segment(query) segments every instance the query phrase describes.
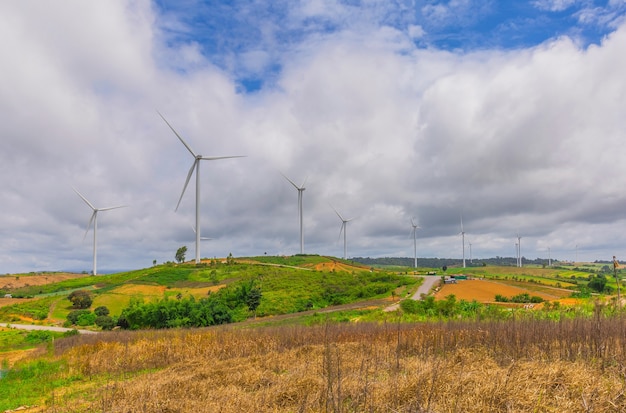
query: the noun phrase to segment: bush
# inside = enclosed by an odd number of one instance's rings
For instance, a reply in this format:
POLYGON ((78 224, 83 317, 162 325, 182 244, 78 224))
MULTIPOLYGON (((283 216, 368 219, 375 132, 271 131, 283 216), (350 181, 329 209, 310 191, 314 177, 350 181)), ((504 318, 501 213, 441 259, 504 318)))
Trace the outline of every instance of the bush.
POLYGON ((76 325, 78 322, 78 318, 82 315, 90 313, 90 311, 88 310, 75 310, 68 313, 67 318, 68 322, 72 325, 76 325))
POLYGON ((116 321, 111 317, 107 315, 99 315, 95 320, 95 324, 100 327, 104 330, 112 330, 116 325, 116 321))
POLYGON ((91 295, 88 291, 84 290, 76 290, 69 294, 67 298, 72 302, 73 308, 81 309, 85 309, 90 307, 93 301, 91 295))
POLYGON ((98 306, 94 311, 94 313, 98 316, 108 316, 110 313, 109 309, 105 306, 98 306))
POLYGON ((97 317, 94 313, 88 312, 89 313, 82 314, 78 317, 76 325, 80 326, 87 326, 92 325, 94 324, 97 317))

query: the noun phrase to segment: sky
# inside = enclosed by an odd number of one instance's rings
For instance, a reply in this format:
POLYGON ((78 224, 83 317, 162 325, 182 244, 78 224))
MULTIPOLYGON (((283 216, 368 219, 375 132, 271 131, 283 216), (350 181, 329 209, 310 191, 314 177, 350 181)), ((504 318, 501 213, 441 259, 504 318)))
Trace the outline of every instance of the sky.
POLYGON ((93 228, 85 232, 93 210, 74 192, 75 188, 96 207, 127 206, 98 213, 98 272, 143 268, 173 260, 178 247, 188 246, 187 259, 194 259, 195 175, 175 211, 194 158, 159 115, 163 116, 194 152, 209 157, 246 156, 200 162, 200 221, 202 258, 299 254, 298 192, 284 176, 307 189, 303 193, 304 253, 343 256, 342 224, 333 207, 347 220, 347 257, 413 257, 412 219, 417 225, 417 257, 463 258, 515 257, 519 234, 523 257, 583 261, 626 259, 626 0, 542 0, 520 1, 470 0, 334 0, 286 1, 116 0, 107 2, 11 0, 0 2, 0 252, 0 274, 39 271, 92 271, 93 228), (461 219, 466 239, 463 253, 461 219))

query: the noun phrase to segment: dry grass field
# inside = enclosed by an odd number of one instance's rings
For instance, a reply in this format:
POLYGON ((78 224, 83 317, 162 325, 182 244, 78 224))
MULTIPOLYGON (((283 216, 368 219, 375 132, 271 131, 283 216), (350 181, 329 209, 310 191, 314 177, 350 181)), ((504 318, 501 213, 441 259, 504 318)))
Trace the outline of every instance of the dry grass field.
POLYGON ((58 341, 53 358, 67 361, 65 376, 75 378, 69 386, 49 392, 34 411, 49 412, 260 412, 417 412, 622 412, 626 410, 626 339, 622 320, 598 317, 588 320, 483 322, 460 322, 405 324, 328 324, 315 327, 294 326, 257 329, 216 328, 201 330, 118 332, 91 337, 81 336, 58 341))

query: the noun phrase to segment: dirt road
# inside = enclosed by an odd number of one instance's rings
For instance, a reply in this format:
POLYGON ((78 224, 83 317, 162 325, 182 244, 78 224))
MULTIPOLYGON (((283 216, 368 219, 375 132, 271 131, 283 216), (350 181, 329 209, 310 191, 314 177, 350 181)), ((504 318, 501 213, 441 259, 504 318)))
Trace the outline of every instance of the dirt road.
MULTIPOLYGON (((417 290, 411 298, 414 300, 421 300, 422 293, 423 294, 427 295, 434 286, 441 280, 441 276, 424 276, 423 279, 424 279, 423 283, 419 286, 417 290)), ((385 308, 384 311, 396 311, 399 307, 399 302, 385 308)))
MULTIPOLYGON (((1 327, 12 328, 16 329, 29 330, 42 330, 60 332, 65 332, 73 330, 75 329, 69 328, 51 326, 31 325, 25 324, 3 323, 0 326, 1 327)), ((76 330, 81 334, 97 334, 97 332, 88 330, 76 330)))

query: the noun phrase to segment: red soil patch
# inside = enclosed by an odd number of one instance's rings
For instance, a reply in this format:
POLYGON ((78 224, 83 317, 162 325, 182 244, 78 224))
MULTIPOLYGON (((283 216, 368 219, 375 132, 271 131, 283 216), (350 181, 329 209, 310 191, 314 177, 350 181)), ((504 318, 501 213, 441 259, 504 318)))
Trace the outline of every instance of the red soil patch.
POLYGON ((90 276, 86 274, 64 273, 46 273, 44 274, 29 274, 7 275, 0 276, 0 288, 7 289, 14 289, 27 286, 42 285, 60 282, 69 279, 80 278, 90 276))
POLYGON ((456 284, 444 284, 440 290, 435 295, 435 299, 443 299, 447 296, 453 294, 458 300, 463 299, 469 301, 475 300, 482 303, 495 302, 495 295, 499 294, 506 297, 511 297, 520 294, 527 293, 531 296, 538 296, 549 301, 554 299, 554 297, 537 291, 533 291, 488 280, 461 280, 456 284))

